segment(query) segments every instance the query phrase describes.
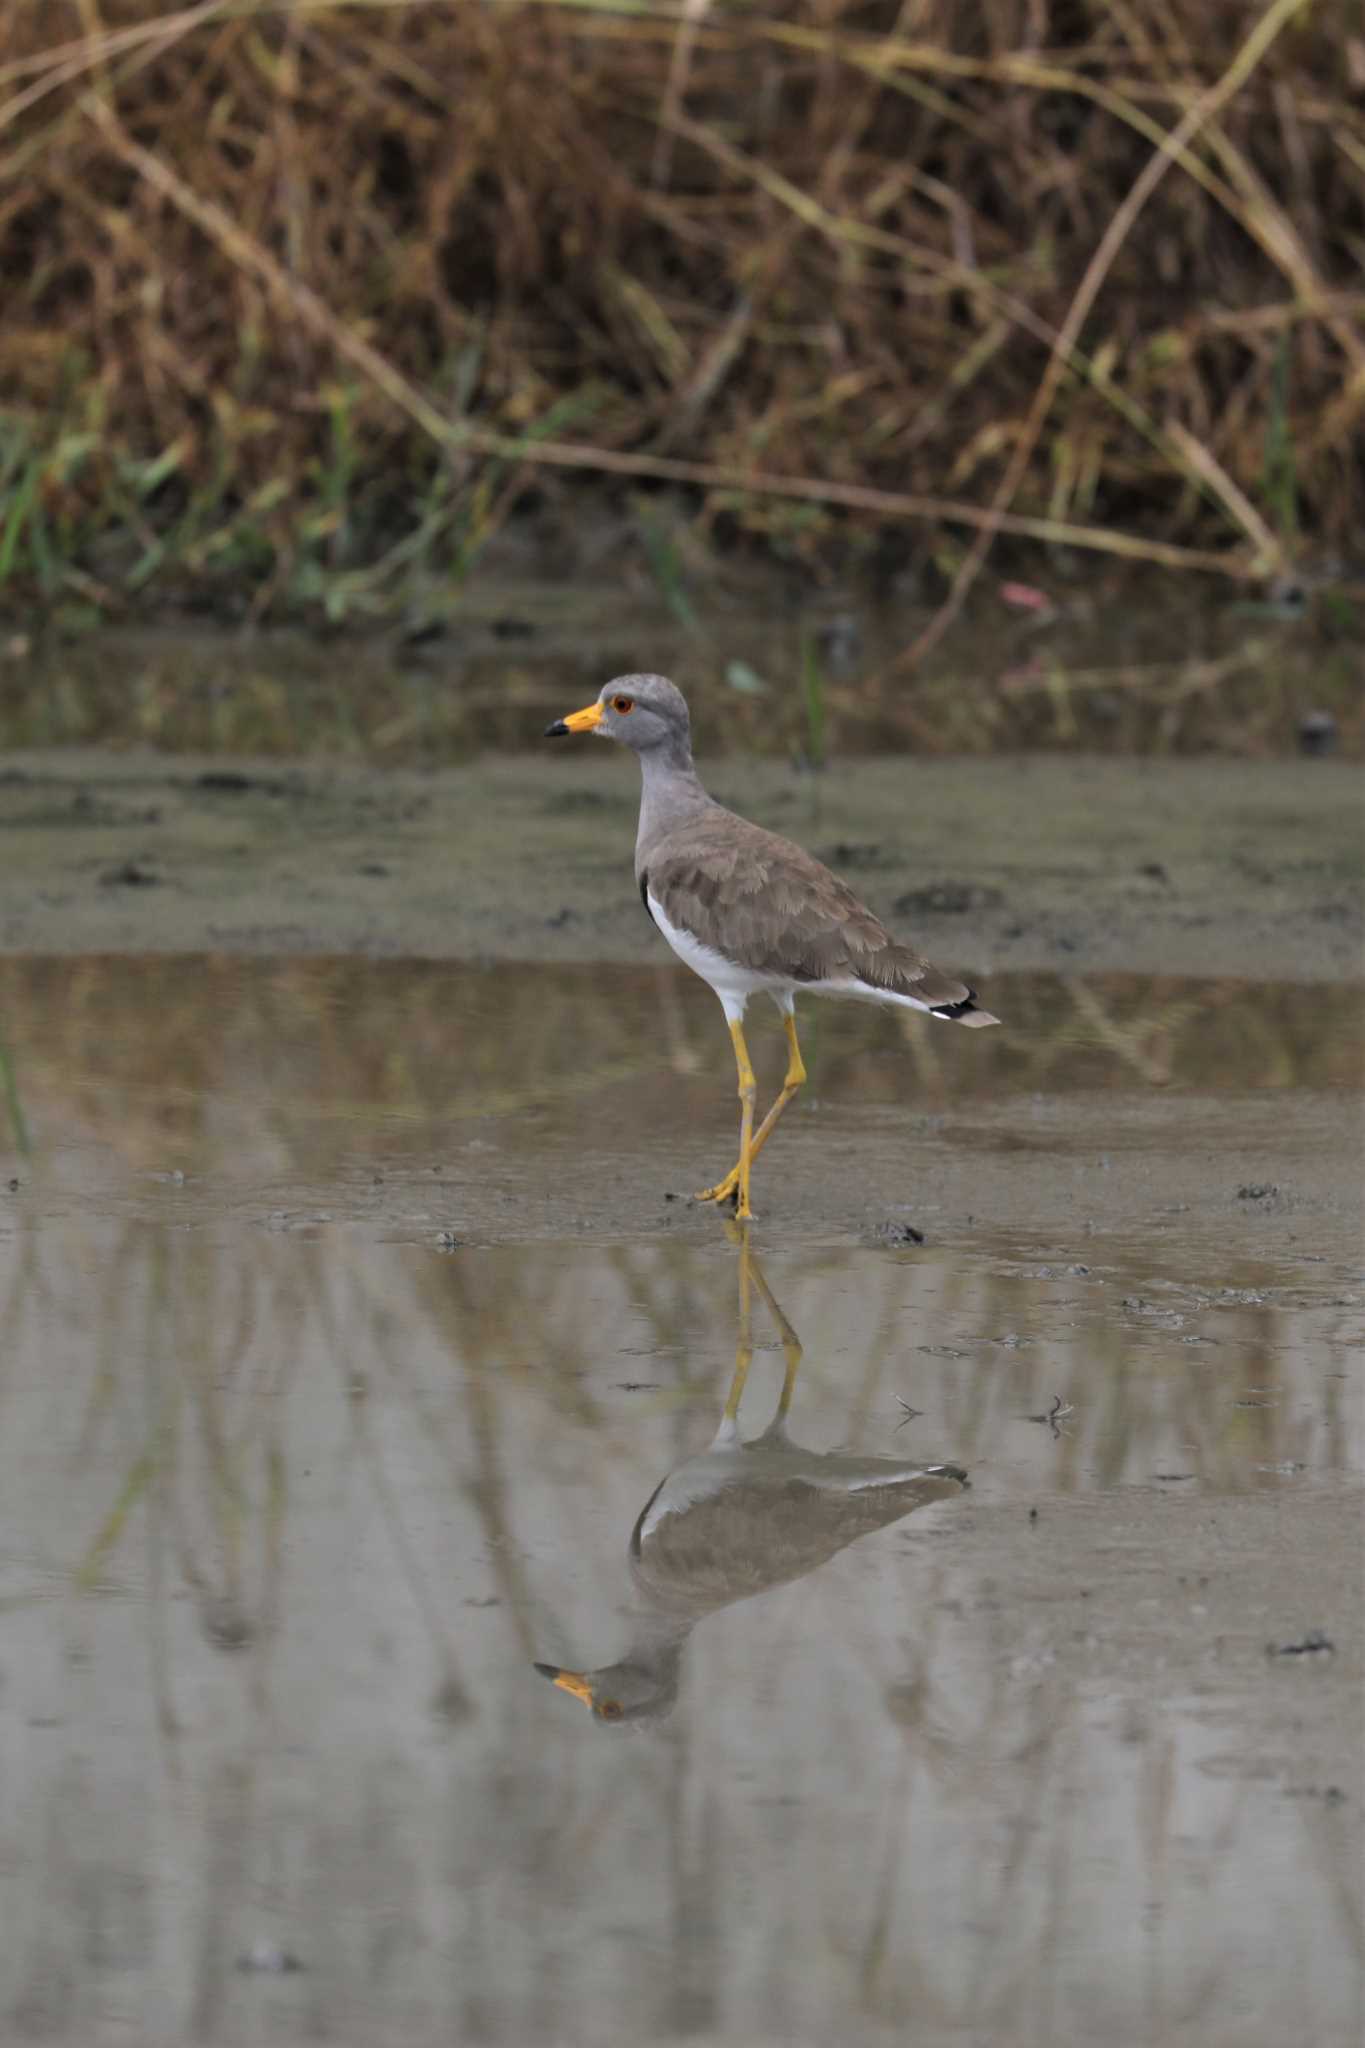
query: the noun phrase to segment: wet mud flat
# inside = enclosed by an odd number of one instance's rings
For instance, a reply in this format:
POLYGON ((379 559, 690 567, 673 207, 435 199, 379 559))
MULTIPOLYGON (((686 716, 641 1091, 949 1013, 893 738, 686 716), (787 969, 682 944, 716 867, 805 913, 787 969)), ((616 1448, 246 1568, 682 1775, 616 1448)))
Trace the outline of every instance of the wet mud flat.
MULTIPOLYGON (((586 741, 539 756, 490 756, 457 768, 423 771, 85 750, 10 751, 0 766, 0 949, 11 952, 192 951, 344 953, 488 961, 647 963, 661 959, 661 944, 640 907, 631 870, 639 770, 615 750, 586 741)), ((717 796, 817 851, 896 929, 939 959, 978 975, 1034 967, 1078 974, 1104 969, 1271 980, 1360 980, 1365 972, 1365 832, 1356 765, 1337 761, 1131 760, 1041 755, 940 761, 901 757, 836 761, 816 775, 776 762, 723 757, 701 764, 717 796)))
MULTIPOLYGON (((630 886, 634 788, 601 753, 561 767, 499 761, 447 778, 110 759, 25 758, 0 787, 0 1336, 0 2034, 17 2041, 506 2042, 1088 2043, 1355 2047, 1363 2009, 1360 1720, 1365 1456, 1358 803, 1331 763, 1145 778, 1124 764, 985 764, 910 786, 895 762, 810 781, 771 766, 723 790, 828 855, 938 956, 975 971, 1008 1029, 974 1035, 856 1006, 804 1006, 808 1085, 759 1165, 748 1242, 690 1193, 730 1164, 736 1125, 728 1043, 711 993, 660 953, 630 886)), ((756 1017, 752 1043, 766 1091, 782 1041, 756 1017)))
POLYGON ((679 968, 117 954, 0 960, 0 1018, 28 1145, 0 1157, 1 1798, 12 1855, 0 1868, 0 2011, 14 2040, 258 2040, 815 2042, 1354 2043, 1360 1998, 1363 1359, 1358 994, 1353 984, 1001 973, 991 992, 1013 1029, 971 1036, 848 1006, 813 1010, 809 1089, 766 1158, 749 1246, 687 1191, 728 1161, 735 1112, 714 999, 679 968), (740 1378, 744 1472, 707 1533, 716 1444, 740 1378), (626 1693, 616 1728, 537 1665, 626 1693), (649 1552, 659 1498, 679 1502, 683 1542, 649 1552), (938 1460, 967 1475, 918 1499, 913 1471, 938 1460), (779 1421, 790 1465, 766 1472, 779 1421), (842 1520, 849 1473, 869 1487, 842 1520))

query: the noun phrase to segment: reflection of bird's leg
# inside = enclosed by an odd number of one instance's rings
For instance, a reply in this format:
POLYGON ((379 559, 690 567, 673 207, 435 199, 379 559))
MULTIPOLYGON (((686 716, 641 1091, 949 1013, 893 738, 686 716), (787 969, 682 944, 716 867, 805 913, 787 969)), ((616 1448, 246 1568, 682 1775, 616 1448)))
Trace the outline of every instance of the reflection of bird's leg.
MULTIPOLYGON (((793 1012, 789 1008, 782 1013, 789 1050, 788 1067, 781 1090, 752 1138, 748 1154, 750 1164, 758 1156, 788 1103, 807 1077, 800 1051, 793 1012)), ((742 1160, 718 1184, 698 1194, 695 1199, 721 1201, 730 1200, 740 1185, 742 1160)))
POLYGON ((739 1324, 735 1371, 720 1428, 721 1436, 736 1433, 738 1413, 753 1354, 752 1327, 752 1288, 756 1286, 777 1328, 786 1364, 784 1380, 775 1415, 764 1435, 783 1435, 803 1351, 801 1341, 773 1294, 756 1254, 751 1249, 749 1231, 727 1219, 726 1232, 739 1251, 739 1324))
POLYGON ((791 1402, 797 1374, 803 1355, 800 1339, 776 1300, 756 1259, 752 1267, 753 1278, 777 1327, 786 1365, 784 1381, 772 1427, 781 1426, 785 1421, 791 1402))
POLYGON ((737 1432, 738 1414, 753 1354, 751 1302, 751 1257, 748 1232, 727 1221, 727 1231, 739 1245, 739 1319, 734 1372, 717 1437, 733 1437, 737 1432))

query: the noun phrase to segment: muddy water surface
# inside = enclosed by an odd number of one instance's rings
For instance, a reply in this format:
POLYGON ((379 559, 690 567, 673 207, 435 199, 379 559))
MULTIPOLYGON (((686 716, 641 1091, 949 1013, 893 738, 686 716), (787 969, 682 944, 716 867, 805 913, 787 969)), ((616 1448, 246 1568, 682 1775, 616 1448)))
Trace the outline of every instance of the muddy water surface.
POLYGON ((685 1198, 734 1144, 728 1046, 710 993, 674 971, 204 959, 12 959, 0 965, 5 1058, 27 1146, 0 1157, 0 2010, 5 2038, 110 2042, 883 2042, 1354 2043, 1362 2014, 1360 1771, 1362 1417, 1358 992, 1349 986, 1001 976, 990 992, 1011 1033, 955 1034, 866 1011, 814 1011, 806 1043, 813 1084, 766 1154, 750 1240, 685 1198))

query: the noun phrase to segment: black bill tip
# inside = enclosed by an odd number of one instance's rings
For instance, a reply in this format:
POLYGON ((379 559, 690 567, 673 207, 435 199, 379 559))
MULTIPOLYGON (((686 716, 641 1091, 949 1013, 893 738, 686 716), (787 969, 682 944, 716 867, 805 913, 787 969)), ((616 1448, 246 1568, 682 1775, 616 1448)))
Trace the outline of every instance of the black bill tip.
POLYGON ((533 1667, 540 1675, 552 1681, 559 1677, 560 1667, 540 1662, 535 1662, 533 1667))
POLYGON ((568 736, 570 729, 564 719, 559 719, 546 726, 544 737, 555 737, 568 736))

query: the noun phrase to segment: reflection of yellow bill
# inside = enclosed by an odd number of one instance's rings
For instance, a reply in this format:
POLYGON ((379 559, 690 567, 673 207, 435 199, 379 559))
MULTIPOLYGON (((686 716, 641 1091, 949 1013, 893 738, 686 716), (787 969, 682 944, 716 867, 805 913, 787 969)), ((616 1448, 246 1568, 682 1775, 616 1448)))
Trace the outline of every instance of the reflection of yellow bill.
POLYGON ((581 1674, 538 1663, 535 1668, 557 1687, 564 1690, 580 1700, 591 1708, 593 1704, 593 1691, 586 1678, 581 1674))
POLYGON ((588 706, 553 724, 548 730, 550 736, 559 736, 566 733, 579 733, 593 730, 600 724, 604 716, 604 707, 601 701, 595 701, 588 706))

